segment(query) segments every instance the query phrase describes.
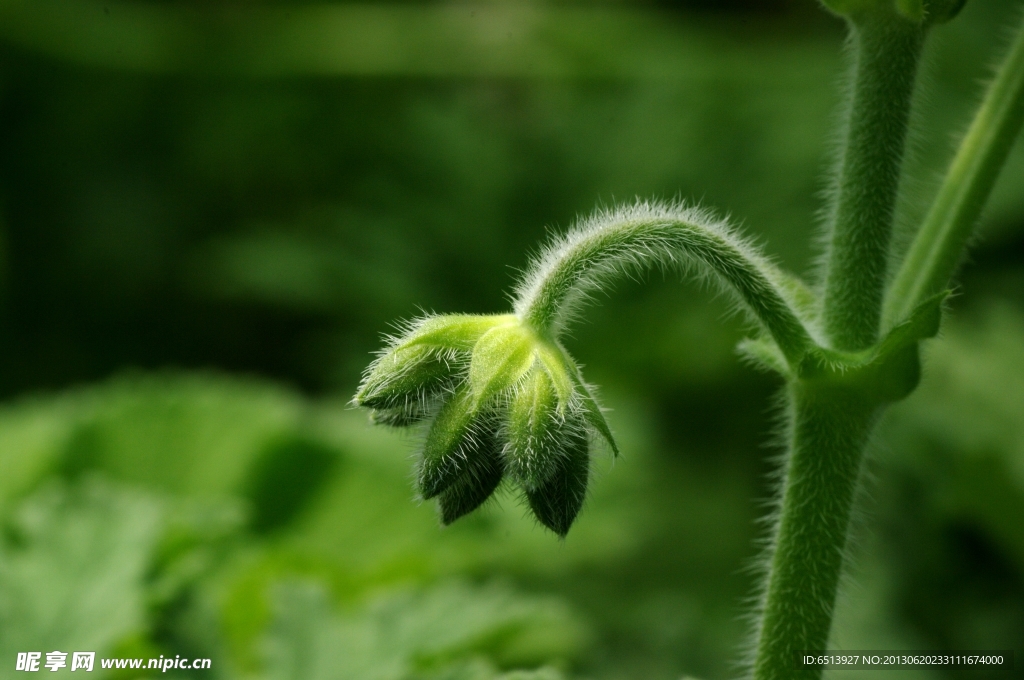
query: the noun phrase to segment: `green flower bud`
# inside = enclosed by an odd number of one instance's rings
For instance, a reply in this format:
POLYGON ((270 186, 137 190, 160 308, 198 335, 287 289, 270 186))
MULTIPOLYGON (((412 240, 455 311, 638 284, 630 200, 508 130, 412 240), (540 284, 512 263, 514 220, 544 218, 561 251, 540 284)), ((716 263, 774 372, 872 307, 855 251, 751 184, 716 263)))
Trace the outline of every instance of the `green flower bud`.
POLYGON ((455 380, 458 369, 458 358, 449 351, 447 355, 430 346, 410 346, 389 351, 371 366, 355 399, 355 404, 382 411, 415 412, 418 404, 449 389, 455 380))
POLYGON ((469 465, 469 460, 479 448, 477 438, 479 424, 474 422, 478 412, 468 391, 464 386, 444 402, 432 423, 425 440, 419 466, 418 485, 423 499, 433 498, 453 484, 469 465))
POLYGON ((601 411, 571 358, 556 341, 547 339, 514 316, 457 316, 428 318, 412 324, 404 336, 397 338, 370 368, 353 402, 370 408, 373 423, 402 427, 430 419, 417 467, 417 486, 423 499, 438 498, 442 522, 447 525, 476 508, 492 495, 506 474, 526 492, 530 507, 541 523, 564 536, 581 508, 588 478, 590 433, 594 432, 609 441, 613 451, 618 452, 601 411))
POLYGON ((535 490, 554 476, 568 439, 571 435, 566 431, 578 425, 579 418, 566 418, 565 404, 560 400, 550 376, 544 369, 535 367, 510 404, 505 434, 507 441, 504 452, 507 470, 510 476, 526 490, 535 490))
POLYGON ((567 436, 563 441, 563 448, 560 456, 556 460, 556 465, 553 475, 545 482, 535 489, 526 489, 526 495, 530 508, 540 522, 560 536, 565 536, 582 507, 585 498, 589 475, 589 441, 585 428, 569 427, 566 431, 567 436))
POLYGON ((469 373, 469 384, 474 400, 478 404, 483 404, 497 394, 514 386, 526 373, 536 360, 535 353, 538 340, 529 329, 517 323, 494 327, 482 335, 473 349, 469 373))
POLYGON ((462 379, 469 361, 470 352, 481 336, 494 327, 516 321, 511 315, 480 316, 468 315, 447 315, 422 319, 412 323, 404 335, 393 339, 389 347, 368 369, 354 399, 354 404, 374 409, 374 422, 399 426, 411 424, 425 417, 430 411, 430 401, 452 390, 453 386, 462 379))
POLYGON ((438 498, 442 524, 448 525, 477 508, 489 498, 499 485, 504 474, 504 466, 501 454, 501 445, 498 439, 496 429, 493 425, 489 427, 483 427, 467 444, 464 450, 465 456, 463 468, 457 478, 439 494, 438 498))

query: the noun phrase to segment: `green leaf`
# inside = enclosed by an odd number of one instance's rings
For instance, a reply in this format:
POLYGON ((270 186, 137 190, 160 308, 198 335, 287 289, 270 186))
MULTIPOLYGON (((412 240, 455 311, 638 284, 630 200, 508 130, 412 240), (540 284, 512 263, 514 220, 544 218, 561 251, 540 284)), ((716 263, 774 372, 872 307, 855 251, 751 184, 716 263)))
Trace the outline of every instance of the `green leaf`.
POLYGON ((50 484, 31 496, 15 512, 9 530, 15 541, 7 540, 0 547, 0 658, 13 660, 17 652, 40 650, 109 652, 120 639, 145 630, 145 601, 143 585, 161 525, 161 507, 153 500, 134 492, 121 490, 94 478, 75 485, 50 484))
POLYGON ((560 676, 552 670, 498 672, 495 667, 524 664, 539 665, 575 648, 581 642, 582 628, 558 601, 524 596, 501 586, 472 587, 458 582, 442 584, 429 589, 394 592, 375 598, 355 612, 343 616, 334 611, 324 590, 314 583, 293 581, 279 584, 273 596, 275 615, 265 646, 267 654, 266 680, 559 680, 560 676), (522 651, 530 646, 530 640, 545 640, 545 645, 524 656, 522 651))

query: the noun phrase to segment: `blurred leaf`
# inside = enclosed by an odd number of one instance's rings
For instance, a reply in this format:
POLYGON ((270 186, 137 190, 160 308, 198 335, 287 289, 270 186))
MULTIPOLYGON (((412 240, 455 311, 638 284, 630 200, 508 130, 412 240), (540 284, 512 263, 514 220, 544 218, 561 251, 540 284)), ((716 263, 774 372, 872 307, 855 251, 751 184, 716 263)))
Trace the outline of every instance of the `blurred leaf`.
MULTIPOLYGON (((9 537, 0 548, 0 657, 13 659, 19 651, 95 651, 99 655, 106 653, 122 638, 146 630, 144 580, 160 526, 161 508, 150 498, 92 479, 75 486, 51 483, 32 495, 17 509, 10 523, 9 537)), ((5 663, 0 671, 4 678, 12 673, 13 666, 5 663)))
POLYGON ((293 582, 279 585, 274 599, 276 613, 267 642, 268 666, 267 677, 277 680, 376 680, 451 679, 557 680, 559 674, 549 671, 500 675, 484 659, 497 659, 499 663, 534 662, 576 654, 581 642, 581 628, 558 603, 520 596, 500 587, 476 588, 458 584, 442 585, 427 591, 391 594, 374 599, 359 613, 341 617, 333 613, 323 589, 310 583, 293 582))
POLYGON ((37 397, 0 408, 0 457, 7 473, 0 481, 0 503, 8 502, 48 473, 55 472, 73 478, 89 471, 100 471, 114 478, 153 489, 208 499, 242 495, 252 501, 254 516, 261 528, 290 519, 317 487, 328 481, 339 453, 313 430, 310 407, 297 395, 263 381, 212 375, 168 373, 124 376, 89 388, 69 391, 48 399, 37 397), (318 473, 310 477, 314 459, 318 473))
POLYGON ((900 461, 913 467, 929 484, 930 490, 945 513, 970 517, 981 524, 991 536, 1016 562, 1023 575, 1024 566, 1024 504, 1024 317, 1011 307, 995 305, 984 310, 975 325, 964 319, 953 319, 939 340, 930 344, 926 357, 926 373, 921 389, 891 416, 887 436, 900 461))

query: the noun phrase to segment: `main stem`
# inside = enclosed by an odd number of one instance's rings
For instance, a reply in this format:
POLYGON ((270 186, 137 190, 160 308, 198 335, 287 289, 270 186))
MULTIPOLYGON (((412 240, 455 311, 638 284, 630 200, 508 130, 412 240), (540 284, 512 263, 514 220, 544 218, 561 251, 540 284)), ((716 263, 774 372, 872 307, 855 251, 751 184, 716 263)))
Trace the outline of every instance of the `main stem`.
POLYGON ((883 13, 855 19, 851 24, 855 71, 845 144, 842 154, 825 283, 823 316, 828 337, 837 349, 854 351, 867 348, 877 340, 893 222, 915 76, 925 30, 918 24, 883 13))
POLYGON ((786 463, 785 482, 758 637, 754 673, 755 680, 818 680, 822 669, 796 664, 796 654, 805 650, 826 650, 850 519, 866 443, 878 410, 875 404, 849 388, 797 381, 789 386, 791 416, 790 449, 786 463))

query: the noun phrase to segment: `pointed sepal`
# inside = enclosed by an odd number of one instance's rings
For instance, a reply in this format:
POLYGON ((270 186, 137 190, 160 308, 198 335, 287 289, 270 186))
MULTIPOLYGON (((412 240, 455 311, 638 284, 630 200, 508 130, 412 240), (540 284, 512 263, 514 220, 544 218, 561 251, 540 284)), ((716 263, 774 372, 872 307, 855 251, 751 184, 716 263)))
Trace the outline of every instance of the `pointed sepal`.
POLYGON ((586 431, 578 414, 566 408, 561 408, 561 401, 547 371, 535 367, 510 402, 507 422, 504 432, 505 440, 504 455, 507 471, 511 478, 526 490, 537 489, 555 474, 567 442, 571 436, 570 430, 586 431))
POLYGON ((509 324, 493 328, 482 335, 473 348, 468 380, 471 395, 476 404, 482 405, 498 393, 511 388, 522 378, 532 365, 535 359, 536 338, 530 330, 519 324, 509 324))
POLYGON ((526 496, 530 507, 537 519, 544 525, 562 537, 566 536, 584 503, 589 477, 589 441, 586 433, 573 433, 567 441, 554 474, 549 480, 536 489, 526 489, 526 496))
POLYGON ((504 474, 504 465, 501 454, 501 447, 494 427, 482 429, 467 447, 465 453, 465 461, 461 474, 439 494, 438 501, 442 524, 447 525, 476 509, 492 495, 499 485, 504 474))
POLYGON ((563 350, 564 361, 571 366, 570 375, 575 389, 580 398, 581 409, 585 420, 596 431, 612 450, 613 456, 618 457, 619 450, 611 429, 605 418, 602 410, 591 386, 586 383, 578 366, 563 350))
POLYGON ((467 467, 469 454, 474 450, 474 438, 479 428, 474 422, 477 412, 467 389, 461 388, 444 402, 430 426, 421 453, 417 480, 420 493, 424 499, 433 498, 452 485, 467 467))
POLYGON ((418 346, 397 349, 387 352, 371 365, 353 401, 356 405, 376 409, 407 409, 420 402, 428 400, 448 389, 457 378, 457 370, 454 364, 454 358, 429 347, 418 346))

